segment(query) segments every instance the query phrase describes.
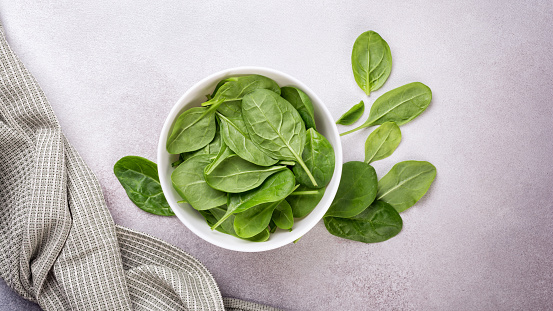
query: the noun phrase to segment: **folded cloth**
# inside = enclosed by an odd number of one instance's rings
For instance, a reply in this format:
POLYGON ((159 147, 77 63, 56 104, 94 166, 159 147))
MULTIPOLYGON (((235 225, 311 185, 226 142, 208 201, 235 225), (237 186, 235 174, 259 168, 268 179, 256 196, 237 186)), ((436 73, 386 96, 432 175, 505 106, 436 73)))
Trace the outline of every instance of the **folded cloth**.
POLYGON ((0 24, 0 277, 21 296, 37 303, 45 310, 222 310, 277 310, 263 305, 230 298, 222 298, 217 285, 209 271, 198 261, 183 251, 160 240, 114 224, 103 197, 99 183, 94 175, 64 136, 52 109, 39 86, 7 44, 2 26, 0 24))

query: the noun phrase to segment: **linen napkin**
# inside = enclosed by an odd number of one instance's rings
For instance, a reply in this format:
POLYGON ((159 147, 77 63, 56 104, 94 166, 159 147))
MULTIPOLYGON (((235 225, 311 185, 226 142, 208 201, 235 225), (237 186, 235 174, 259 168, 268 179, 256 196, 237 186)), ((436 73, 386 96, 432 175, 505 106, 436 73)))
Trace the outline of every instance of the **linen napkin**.
POLYGON ((230 298, 222 298, 217 285, 209 271, 198 261, 183 251, 158 239, 114 224, 105 202, 97 179, 65 137, 49 103, 35 80, 10 48, 0 24, 0 277, 21 296, 37 303, 45 310, 225 310, 277 310, 270 307, 230 298))

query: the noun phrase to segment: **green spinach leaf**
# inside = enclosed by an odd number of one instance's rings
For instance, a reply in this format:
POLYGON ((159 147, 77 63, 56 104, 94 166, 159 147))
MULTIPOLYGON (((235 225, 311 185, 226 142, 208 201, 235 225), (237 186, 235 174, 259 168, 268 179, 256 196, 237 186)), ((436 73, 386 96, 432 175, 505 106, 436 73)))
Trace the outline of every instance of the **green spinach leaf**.
POLYGON ((406 161, 395 164, 392 168, 378 183, 378 187, 377 200, 381 200, 393 206, 399 212, 404 211, 415 204, 428 190, 435 178, 436 174, 436 169, 431 163, 424 161, 406 161))
POLYGON ((233 102, 235 103, 230 103, 219 109, 221 113, 218 113, 221 127, 221 135, 226 144, 237 154, 242 158, 257 165, 266 166, 271 166, 278 162, 278 160, 272 158, 253 143, 250 137, 242 117, 241 106, 241 102, 233 102))
POLYGON ((258 234, 267 228, 271 220, 271 217, 275 209, 280 202, 278 200, 277 202, 265 203, 252 207, 240 213, 235 214, 234 221, 234 230, 238 236, 244 238, 248 238, 254 236, 258 234))
POLYGON ((260 187, 251 190, 243 193, 233 194, 229 194, 229 200, 226 214, 211 228, 214 229, 234 213, 239 213, 259 204, 279 201, 287 197, 295 188, 295 181, 293 173, 288 169, 286 169, 270 176, 270 177, 266 179, 260 187))
POLYGON ((383 159, 391 155, 395 151, 401 140, 401 132, 399 126, 394 122, 385 122, 369 135, 365 143, 365 162, 370 164, 372 162, 383 159))
POLYGON ((315 208, 322 198, 326 189, 325 188, 315 189, 311 189, 304 186, 300 186, 285 199, 290 204, 293 214, 293 218, 301 218, 307 215, 315 208))
POLYGON ((302 155, 302 159, 307 167, 312 173, 317 185, 314 185, 307 174, 305 169, 299 166, 294 166, 293 169, 296 179, 300 184, 313 188, 324 188, 330 181, 334 172, 335 164, 335 156, 333 147, 325 137, 311 128, 306 133, 306 143, 302 155))
POLYGON ((198 210, 204 210, 223 205, 227 202, 227 194, 212 188, 207 184, 204 178, 204 171, 206 166, 211 163, 211 160, 214 155, 201 154, 191 157, 176 168, 173 172, 171 176, 172 183, 174 188, 179 194, 185 200, 194 208, 198 210))
POLYGON ((400 126, 412 120, 424 111, 430 103, 432 98, 432 92, 427 86, 419 82, 414 82, 394 89, 384 94, 377 99, 372 106, 367 121, 359 127, 341 134, 343 136, 361 129, 375 125, 382 124, 389 121, 393 121, 400 126))
POLYGON ((286 100, 297 110, 305 124, 306 129, 312 128, 316 129, 316 126, 314 116, 314 109, 311 100, 307 94, 298 88, 290 86, 281 88, 281 96, 286 100))
POLYGON ((117 161, 114 167, 114 173, 126 192, 130 200, 141 209, 149 213, 164 216, 171 216, 175 215, 171 209, 162 191, 158 176, 157 165, 153 162, 141 157, 135 156, 126 156, 117 161))
POLYGON ((357 161, 344 163, 339 187, 336 195, 329 209, 325 215, 344 218, 352 217, 360 213, 370 205, 375 199, 378 187, 377 175, 373 167, 366 163, 357 161))
POLYGON ((248 191, 261 185, 266 178, 275 173, 287 169, 286 166, 273 166, 269 167, 259 166, 249 162, 241 158, 237 155, 231 155, 221 160, 219 165, 215 166, 209 173, 206 170, 205 179, 209 186, 218 190, 231 193, 238 193, 248 191))
POLYGON ((359 214, 351 218, 324 217, 324 222, 325 226, 330 233, 339 237, 366 243, 375 243, 385 241, 395 236, 401 231, 403 223, 399 213, 390 205, 382 201, 375 201, 369 207, 359 214))
POLYGON ((207 108, 195 107, 182 112, 176 120, 166 144, 167 151, 172 154, 178 154, 186 152, 195 151, 207 145, 214 139, 216 131, 216 123, 214 111, 207 108))
POLYGON ((268 90, 258 89, 244 97, 242 103, 242 111, 244 120, 249 134, 253 142, 262 150, 272 157, 281 160, 292 160, 297 162, 304 170, 315 187, 319 186, 313 176, 304 162, 301 157, 305 143, 305 128, 304 123, 296 109, 284 99, 277 94, 268 90))
POLYGON ((282 229, 287 230, 291 230, 294 224, 293 213, 292 209, 289 203, 285 199, 278 204, 274 210, 271 218, 275 225, 282 229))
POLYGON ((211 105, 217 108, 222 104, 226 102, 232 102, 242 100, 244 96, 258 89, 267 89, 280 95, 281 91, 280 88, 276 82, 269 78, 261 75, 248 75, 246 76, 234 77, 226 79, 220 82, 225 81, 216 91, 212 99, 202 104, 202 106, 209 106, 211 105))
POLYGON ((336 122, 336 124, 346 125, 350 125, 354 123, 363 115, 365 107, 363 101, 360 101, 359 103, 355 105, 351 108, 339 118, 336 122))
MULTIPOLYGON (((216 230, 242 239, 254 242, 263 242, 268 240, 270 236, 269 230, 265 229, 258 233, 258 234, 248 238, 243 238, 237 235, 234 229, 235 214, 231 216, 221 223, 221 225, 216 228, 216 230)), ((212 213, 212 218, 208 218, 204 216, 209 225, 212 226, 220 219, 226 214, 226 206, 221 206, 211 209, 207 211, 212 213)))
POLYGON ((390 49, 386 41, 377 33, 373 31, 367 31, 360 35, 356 40, 353 47, 351 59, 353 73, 358 86, 369 96, 370 92, 379 89, 386 81, 390 74, 392 66, 392 57, 390 49))

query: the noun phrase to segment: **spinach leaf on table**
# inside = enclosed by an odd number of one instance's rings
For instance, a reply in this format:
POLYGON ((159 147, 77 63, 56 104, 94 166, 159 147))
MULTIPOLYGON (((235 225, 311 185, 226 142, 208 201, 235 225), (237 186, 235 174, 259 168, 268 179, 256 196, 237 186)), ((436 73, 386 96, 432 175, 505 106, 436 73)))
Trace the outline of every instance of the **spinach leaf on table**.
POLYGON ((436 174, 436 169, 431 163, 424 161, 406 161, 395 164, 392 168, 378 183, 378 188, 377 199, 385 202, 391 205, 399 212, 404 211, 415 204, 428 190, 435 178, 436 174))
POLYGON ((429 87, 419 82, 413 82, 389 91, 378 98, 372 105, 367 121, 359 127, 341 134, 343 136, 361 129, 375 125, 382 124, 389 121, 393 121, 399 126, 409 122, 422 113, 427 108, 431 101, 432 97, 432 93, 429 87))
POLYGON ((149 213, 164 216, 171 216, 175 215, 165 198, 160 185, 157 166, 154 162, 139 156, 126 156, 117 161, 114 167, 114 173, 117 178, 125 190, 130 200, 141 209, 149 213))
POLYGON ((325 226, 330 233, 339 237, 366 243, 375 243, 385 241, 395 236, 401 231, 403 223, 399 213, 390 205, 382 201, 375 201, 369 207, 359 214, 350 218, 328 217, 324 217, 324 222, 325 226))
POLYGON ((373 31, 367 31, 360 35, 356 40, 353 46, 351 60, 354 77, 359 87, 369 96, 370 92, 379 89, 386 81, 390 74, 392 66, 392 58, 391 51, 386 41, 377 33, 373 31))
POLYGON ((297 110, 305 124, 306 129, 312 128, 316 129, 316 126, 314 116, 314 109, 311 100, 307 94, 300 89, 295 87, 290 86, 286 86, 281 88, 281 96, 286 100, 297 110))
POLYGON ((286 230, 290 230, 293 226, 294 222, 292 209, 289 203, 285 199, 278 204, 274 210, 271 218, 275 225, 280 228, 286 230))
POLYGON ((372 162, 386 158, 392 154, 398 146, 401 140, 401 132, 399 126, 394 122, 385 122, 369 135, 365 143, 365 162, 370 164, 372 162))
POLYGON ((229 194, 229 202, 227 203, 228 207, 225 215, 214 225, 212 227, 213 230, 234 213, 239 213, 259 204, 279 201, 287 197, 295 188, 295 181, 293 173, 288 168, 272 175, 265 180, 260 187, 251 190, 246 192, 235 194, 229 194))
POLYGON ((179 115, 174 124, 166 144, 167 151, 172 154, 178 154, 188 152, 195 151, 209 144, 215 138, 216 128, 215 111, 211 109, 200 107, 195 107, 185 111, 179 115))
POLYGON ((360 101, 359 103, 355 105, 342 115, 336 122, 336 124, 346 125, 350 125, 354 123, 363 115, 365 107, 363 101, 360 101))
POLYGON ((311 128, 306 133, 306 142, 302 154, 302 159, 316 181, 317 185, 314 185, 307 174, 305 169, 299 166, 294 166, 293 171, 297 181, 301 184, 313 188, 323 188, 329 183, 333 175, 335 166, 335 156, 333 147, 325 137, 311 128))
POLYGON ((248 132, 242 117, 241 102, 233 102, 219 108, 218 116, 220 121, 221 136, 230 149, 232 150, 242 158, 257 165, 266 166, 271 166, 278 162, 278 160, 272 158, 253 143, 248 132))
POLYGON ((352 217, 360 213, 370 205, 375 199, 378 187, 377 175, 373 167, 367 163, 356 161, 344 163, 341 177, 340 184, 335 197, 325 216, 331 216, 345 218, 352 217))
POLYGON ((293 214, 293 218, 301 218, 307 215, 315 208, 322 198, 326 189, 325 188, 315 189, 311 189, 304 186, 300 186, 285 199, 290 204, 293 214))
POLYGON ((206 182, 204 176, 205 167, 210 163, 214 155, 200 154, 190 158, 178 166, 171 175, 172 185, 182 198, 186 200, 192 207, 198 210, 204 210, 223 205, 227 202, 227 194, 221 191, 211 188, 206 182))
POLYGON ((265 179, 275 173, 287 169, 287 166, 272 166, 268 167, 260 166, 249 162, 234 154, 220 160, 222 161, 209 172, 205 171, 205 179, 208 185, 215 189, 226 192, 233 193, 238 193, 247 191, 257 187, 262 184, 265 179))
POLYGON ((304 162, 301 157, 305 143, 305 127, 304 123, 296 109, 288 102, 277 94, 268 90, 258 89, 247 95, 243 98, 242 105, 242 113, 249 134, 253 142, 263 151, 272 157, 281 160, 292 160, 297 162, 304 170, 315 187, 319 186, 313 176, 304 162))

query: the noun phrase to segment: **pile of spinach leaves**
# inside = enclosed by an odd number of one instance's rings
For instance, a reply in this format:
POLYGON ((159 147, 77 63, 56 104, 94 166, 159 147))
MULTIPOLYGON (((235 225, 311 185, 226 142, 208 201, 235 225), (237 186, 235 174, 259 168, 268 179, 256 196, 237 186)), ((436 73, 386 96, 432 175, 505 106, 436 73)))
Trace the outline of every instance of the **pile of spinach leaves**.
MULTIPOLYGON (((401 86, 382 95, 372 104, 367 121, 358 127, 341 134, 343 136, 370 126, 379 125, 368 137, 365 143, 365 162, 353 161, 343 164, 341 182, 337 193, 329 209, 323 219, 327 230, 333 235, 352 240, 368 243, 382 242, 395 236, 402 230, 403 222, 399 213, 411 207, 426 193, 436 176, 436 168, 430 163, 423 161, 405 161, 398 163, 383 177, 378 181, 375 170, 370 164, 390 156, 398 146, 401 140, 400 126, 412 120, 424 111, 430 103, 432 96, 431 89, 418 81, 401 86)), ((367 95, 383 86, 391 73, 392 59, 390 48, 384 39, 374 31, 367 31, 359 36, 354 44, 351 58, 354 77, 359 86, 367 95)), ((364 105, 362 101, 345 113, 336 123, 343 125, 350 125, 358 121, 364 111, 364 105)))
MULTIPOLYGON (((259 75, 249 75, 228 78, 219 82, 214 91, 201 106, 186 110, 177 117, 167 140, 166 148, 169 153, 179 154, 179 159, 173 163, 174 170, 171 177, 173 187, 183 199, 180 203, 188 203, 201 214, 212 229, 240 238, 258 242, 266 241, 277 228, 292 231, 295 218, 306 216, 317 206, 334 172, 335 164, 334 149, 327 139, 316 131, 314 108, 308 95, 297 87, 287 86, 282 88, 270 78, 259 75)), ((166 210, 168 205, 161 191, 156 169, 155 175, 147 169, 155 164, 141 157, 125 157, 116 164, 114 171, 133 202, 147 212, 170 215, 166 210), (122 165, 132 160, 132 172, 127 169, 123 175, 122 165), (163 206, 154 200, 154 193, 163 199, 163 206)))

